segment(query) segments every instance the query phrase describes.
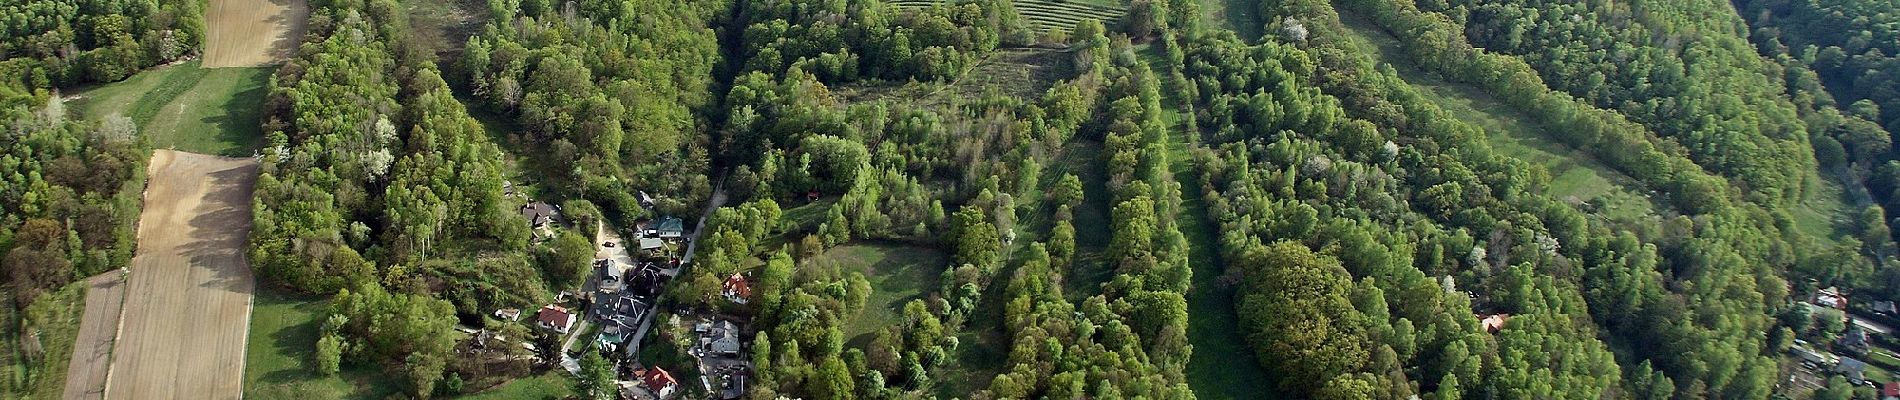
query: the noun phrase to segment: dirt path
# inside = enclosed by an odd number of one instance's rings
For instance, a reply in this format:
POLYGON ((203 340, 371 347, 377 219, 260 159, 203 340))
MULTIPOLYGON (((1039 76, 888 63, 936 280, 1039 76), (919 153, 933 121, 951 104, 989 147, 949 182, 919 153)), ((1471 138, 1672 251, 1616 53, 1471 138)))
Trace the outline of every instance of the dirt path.
POLYGON ((68 400, 83 399, 100 399, 104 394, 114 340, 121 321, 125 282, 120 272, 115 270, 88 278, 84 313, 69 365, 63 398, 68 400))
POLYGON ((117 351, 112 361, 106 396, 115 399, 238 399, 242 394, 245 348, 254 282, 242 250, 251 224, 250 198, 257 173, 256 161, 246 158, 230 158, 157 150, 148 168, 150 177, 138 234, 138 251, 132 262, 117 351))
POLYGON ((309 12, 305 0, 210 0, 205 16, 207 23, 202 66, 207 68, 260 66, 281 62, 289 57, 304 34, 309 12))

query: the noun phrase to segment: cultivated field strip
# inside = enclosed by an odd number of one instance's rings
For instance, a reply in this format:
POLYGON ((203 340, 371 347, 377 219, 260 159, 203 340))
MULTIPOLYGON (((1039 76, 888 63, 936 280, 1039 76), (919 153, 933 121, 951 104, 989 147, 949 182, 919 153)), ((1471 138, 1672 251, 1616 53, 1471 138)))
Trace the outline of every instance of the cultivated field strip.
POLYGON ((205 16, 207 29, 204 46, 203 68, 232 67, 248 67, 274 64, 288 59, 302 37, 307 24, 308 10, 305 0, 210 0, 205 16))
POLYGON ((138 234, 138 251, 131 264, 123 320, 106 390, 107 399, 236 399, 241 397, 247 332, 254 281, 242 251, 251 225, 250 199, 257 172, 256 161, 246 158, 230 158, 157 150, 149 166, 150 178, 138 234))
POLYGON ((103 397, 109 369, 114 341, 120 325, 125 288, 125 283, 119 272, 114 270, 86 279, 85 306, 78 335, 74 345, 68 369, 66 384, 62 398, 69 400, 98 399, 103 397))
MULTIPOLYGON (((1012 3, 1019 14, 1036 28, 1043 31, 1066 31, 1072 29, 1077 22, 1086 19, 1095 19, 1107 24, 1112 24, 1119 20, 1126 12, 1125 6, 1114 6, 1067 1, 1037 0, 1017 0, 1012 3)), ((919 9, 946 3, 940 0, 895 0, 889 3, 900 8, 919 9)))

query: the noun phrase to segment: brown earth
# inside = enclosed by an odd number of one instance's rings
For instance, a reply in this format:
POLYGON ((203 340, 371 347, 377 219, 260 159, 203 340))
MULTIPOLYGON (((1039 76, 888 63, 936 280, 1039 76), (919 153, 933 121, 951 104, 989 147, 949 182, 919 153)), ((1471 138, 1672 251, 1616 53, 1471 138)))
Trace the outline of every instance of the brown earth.
POLYGON ((84 313, 69 365, 63 399, 102 399, 107 379, 112 348, 121 320, 125 284, 120 272, 115 270, 89 278, 87 284, 84 313))
POLYGON ((150 176, 138 233, 138 250, 132 262, 118 344, 112 360, 106 395, 110 399, 239 399, 242 395, 245 349, 254 283, 243 249, 252 223, 250 203, 258 168, 255 160, 156 150, 148 168, 150 176))
POLYGON ((309 12, 305 0, 210 0, 205 15, 207 26, 202 67, 244 67, 274 64, 286 60, 293 52, 304 34, 309 12))

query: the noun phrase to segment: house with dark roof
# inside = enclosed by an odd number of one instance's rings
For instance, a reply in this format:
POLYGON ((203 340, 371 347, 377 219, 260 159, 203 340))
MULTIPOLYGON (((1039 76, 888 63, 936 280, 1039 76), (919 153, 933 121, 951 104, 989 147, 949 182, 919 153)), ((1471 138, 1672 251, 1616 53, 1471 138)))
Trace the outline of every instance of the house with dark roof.
POLYGON ((538 229, 543 228, 555 222, 558 215, 558 208, 551 204, 539 201, 535 201, 523 205, 519 210, 522 216, 528 219, 532 228, 538 229))
POLYGON ((710 354, 724 356, 736 356, 742 351, 742 345, 737 326, 730 321, 722 320, 713 324, 701 339, 703 348, 710 354))
POLYGON ((684 237, 684 221, 677 217, 669 216, 663 216, 649 225, 647 232, 647 236, 670 240, 684 237))
POLYGON ((1836 349, 1842 352, 1854 355, 1864 355, 1868 350, 1869 341, 1866 331, 1857 324, 1849 322, 1847 330, 1835 341, 1836 349))
POLYGON ((1852 358, 1842 357, 1836 365, 1834 371, 1843 375, 1850 383, 1859 384, 1865 380, 1864 375, 1866 364, 1858 360, 1852 358))

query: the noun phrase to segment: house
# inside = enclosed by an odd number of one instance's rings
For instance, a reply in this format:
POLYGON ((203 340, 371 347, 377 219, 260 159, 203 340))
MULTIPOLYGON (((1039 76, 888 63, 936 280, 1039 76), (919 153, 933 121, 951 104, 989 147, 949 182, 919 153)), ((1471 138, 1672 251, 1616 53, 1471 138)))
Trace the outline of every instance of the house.
POLYGON ((1503 328, 1510 317, 1510 314, 1493 314, 1495 315, 1486 316, 1481 319, 1481 326, 1485 332, 1494 334, 1498 332, 1503 328))
POLYGON ((1789 351, 1804 361, 1818 365, 1832 365, 1838 361, 1838 357, 1825 353, 1818 352, 1802 346, 1792 346, 1789 351))
POLYGON ((1845 309, 1847 305, 1847 297, 1835 287, 1828 287, 1817 292, 1814 300, 1816 304, 1825 307, 1840 309, 1845 309))
POLYGON ((649 304, 633 295, 626 293, 603 293, 597 296, 591 311, 594 316, 604 327, 611 326, 617 326, 622 329, 630 331, 636 328, 640 320, 649 309, 649 304))
POLYGON ((724 282, 722 291, 725 298, 730 301, 737 304, 746 304, 751 295, 751 290, 747 281, 741 274, 736 272, 724 282))
POLYGON ((535 201, 522 205, 519 211, 523 217, 529 220, 531 228, 538 229, 546 227, 555 222, 559 212, 557 207, 548 203, 539 201, 535 201))
POLYGON ((1900 400, 1900 382, 1888 382, 1882 386, 1881 392, 1880 392, 1882 400, 1900 400))
POLYGON ((671 374, 658 366, 646 370, 636 371, 635 375, 642 384, 644 386, 658 397, 663 399, 669 397, 677 391, 678 387, 678 383, 671 374))
POLYGON ((493 314, 495 318, 507 321, 517 321, 521 315, 521 311, 519 309, 511 308, 510 308, 496 310, 493 314))
POLYGON ((1866 331, 1858 325, 1850 322, 1846 331, 1836 341, 1836 348, 1843 352, 1856 355, 1863 355, 1867 352, 1869 343, 1866 331))
POLYGON ((644 254, 657 256, 663 250, 664 244, 663 239, 650 237, 651 238, 641 238, 638 243, 639 247, 638 249, 644 254))
POLYGON ((642 191, 636 191, 636 198, 642 208, 652 209, 654 206, 655 198, 646 192, 642 191))
POLYGON ((647 232, 647 236, 663 239, 677 239, 683 237, 684 231, 683 222, 680 218, 669 216, 664 216, 650 224, 647 232))
POLYGON ((1896 314, 1896 307, 1894 302, 1882 300, 1873 302, 1871 307, 1873 311, 1880 314, 1892 316, 1892 315, 1896 314))
POLYGON ((723 320, 714 324, 706 336, 701 339, 706 350, 712 354, 727 356, 737 356, 743 348, 738 335, 738 329, 732 322, 723 320))
POLYGON ((1835 365, 1834 371, 1843 375, 1850 383, 1859 384, 1865 380, 1864 375, 1865 363, 1852 358, 1842 357, 1837 365, 1835 365))
POLYGON ((569 332, 576 320, 574 314, 564 307, 550 304, 543 307, 537 314, 537 321, 542 328, 549 329, 565 334, 569 332))
POLYGON ((599 287, 602 291, 613 292, 622 290, 624 283, 624 271, 613 259, 597 259, 594 264, 596 269, 600 271, 598 283, 599 287))

